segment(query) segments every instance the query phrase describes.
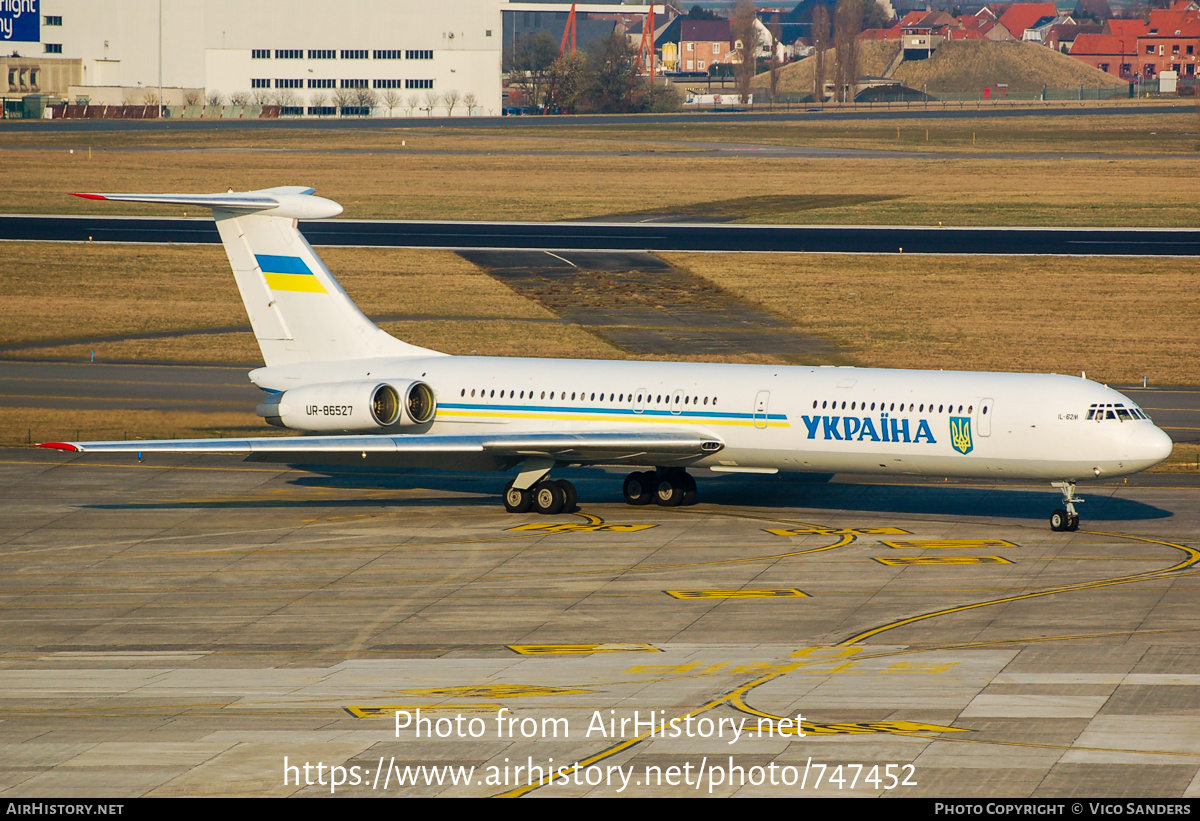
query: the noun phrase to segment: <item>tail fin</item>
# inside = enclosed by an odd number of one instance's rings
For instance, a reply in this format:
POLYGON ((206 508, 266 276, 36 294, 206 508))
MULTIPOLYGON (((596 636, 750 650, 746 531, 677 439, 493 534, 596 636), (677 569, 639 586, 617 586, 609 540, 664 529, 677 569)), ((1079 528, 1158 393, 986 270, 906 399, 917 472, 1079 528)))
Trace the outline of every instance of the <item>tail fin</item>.
POLYGON ((87 199, 191 205, 211 208, 253 329, 267 366, 319 361, 436 355, 433 351, 402 342, 380 329, 359 310, 298 229, 296 220, 330 218, 342 213, 340 204, 314 195, 314 188, 280 187, 249 192, 205 195, 76 194, 87 199))

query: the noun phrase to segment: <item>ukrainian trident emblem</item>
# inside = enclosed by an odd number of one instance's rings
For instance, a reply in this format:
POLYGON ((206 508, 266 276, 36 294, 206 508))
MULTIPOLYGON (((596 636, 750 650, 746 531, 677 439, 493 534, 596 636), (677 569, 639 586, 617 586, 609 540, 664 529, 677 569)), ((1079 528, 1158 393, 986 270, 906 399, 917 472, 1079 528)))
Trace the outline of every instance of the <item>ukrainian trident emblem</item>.
POLYGON ((950 430, 951 442, 953 449, 965 455, 969 453, 973 448, 970 417, 950 417, 950 430))

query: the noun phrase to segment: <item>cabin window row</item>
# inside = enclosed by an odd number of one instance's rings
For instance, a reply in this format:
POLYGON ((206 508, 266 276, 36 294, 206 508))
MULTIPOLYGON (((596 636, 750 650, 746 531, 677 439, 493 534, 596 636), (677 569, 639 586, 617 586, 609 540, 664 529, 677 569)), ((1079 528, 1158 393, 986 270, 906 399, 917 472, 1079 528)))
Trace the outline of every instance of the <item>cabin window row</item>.
MULTIPOLYGON (((586 401, 617 402, 634 401, 634 394, 624 394, 606 393, 572 392, 568 400, 567 392, 550 391, 548 397, 546 391, 541 391, 537 397, 535 391, 500 390, 498 398, 496 389, 470 389, 469 398, 485 398, 532 399, 536 398, 562 401, 586 401)), ((717 406, 718 397, 706 397, 660 394, 637 394, 636 399, 637 404, 646 403, 665 405, 673 404, 692 406, 707 405, 717 406)), ((468 398, 468 390, 464 388, 460 392, 461 397, 468 398)))
MULTIPOLYGON (((820 409, 843 410, 868 410, 868 403, 853 401, 832 401, 820 401, 820 409)), ((934 413, 934 403, 907 403, 907 412, 915 411, 924 413, 928 407, 928 412, 934 413)), ((869 411, 879 410, 884 411, 897 411, 897 403, 875 402, 870 402, 869 411)), ((938 404, 936 413, 964 413, 964 405, 958 404, 956 412, 954 404, 938 404)), ((966 405, 965 412, 969 415, 973 413, 973 405, 966 405)), ((899 412, 906 412, 905 402, 899 404, 899 412)), ((813 400, 813 409, 817 409, 819 400, 813 400)), ((983 415, 989 413, 986 406, 982 408, 983 415)))

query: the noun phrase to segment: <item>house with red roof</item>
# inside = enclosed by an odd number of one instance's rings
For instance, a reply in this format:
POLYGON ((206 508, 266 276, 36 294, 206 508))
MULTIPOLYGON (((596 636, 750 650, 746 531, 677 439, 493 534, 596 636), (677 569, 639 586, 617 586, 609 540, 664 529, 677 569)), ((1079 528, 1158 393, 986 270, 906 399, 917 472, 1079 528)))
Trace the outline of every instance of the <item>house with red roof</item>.
POLYGON ((1200 37, 1200 11, 1184 9, 1152 10, 1147 25, 1148 30, 1137 39, 1137 61, 1140 68, 1135 68, 1143 78, 1152 78, 1167 70, 1177 71, 1179 77, 1196 77, 1196 47, 1200 37))
POLYGON ((1127 41, 1115 35, 1105 34, 1086 33, 1077 35, 1070 48, 1069 55, 1091 66, 1107 73, 1127 79, 1133 79, 1133 69, 1138 55, 1136 39, 1127 41))
POLYGON ((1043 3, 1013 3, 1000 18, 999 23, 1009 31, 1016 40, 1023 40, 1025 31, 1032 28, 1039 22, 1048 18, 1052 20, 1058 16, 1058 12, 1053 2, 1043 3))

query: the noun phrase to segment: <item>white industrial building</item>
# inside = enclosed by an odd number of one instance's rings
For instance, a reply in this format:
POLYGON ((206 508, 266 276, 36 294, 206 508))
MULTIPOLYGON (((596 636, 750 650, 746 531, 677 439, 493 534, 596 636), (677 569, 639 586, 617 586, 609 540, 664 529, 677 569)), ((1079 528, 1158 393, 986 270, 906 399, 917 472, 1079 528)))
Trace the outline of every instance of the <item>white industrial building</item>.
POLYGON ((311 0, 11 0, 38 9, 40 42, 4 42, 5 50, 18 52, 25 62, 41 60, 48 67, 30 72, 9 72, 9 94, 36 92, 59 94, 70 100, 110 105, 159 102, 175 106, 220 94, 222 102, 235 102, 234 95, 252 101, 287 105, 293 113, 337 105, 349 92, 368 88, 377 98, 375 113, 387 113, 386 96, 399 101, 397 115, 500 114, 501 103, 502 0, 344 0, 336 5, 311 0), (38 77, 48 78, 54 65, 71 67, 69 88, 38 88, 38 77), (458 100, 451 112, 445 100, 456 92, 458 100), (464 100, 475 103, 470 113, 464 100))

